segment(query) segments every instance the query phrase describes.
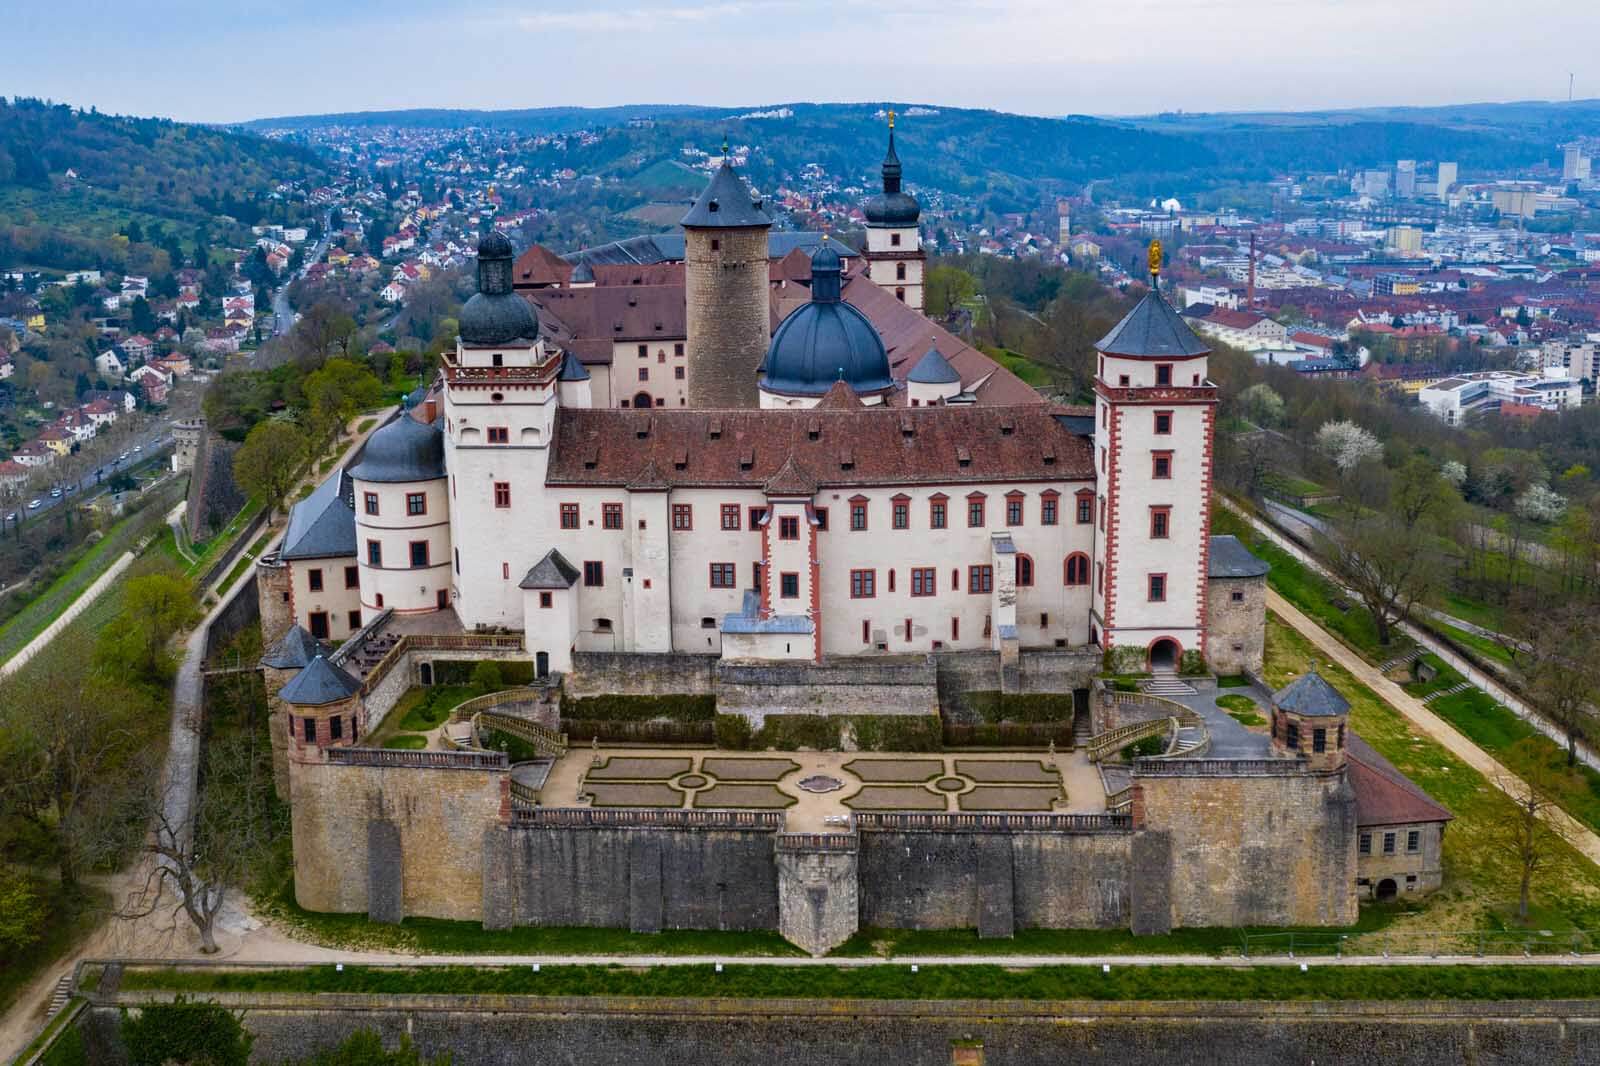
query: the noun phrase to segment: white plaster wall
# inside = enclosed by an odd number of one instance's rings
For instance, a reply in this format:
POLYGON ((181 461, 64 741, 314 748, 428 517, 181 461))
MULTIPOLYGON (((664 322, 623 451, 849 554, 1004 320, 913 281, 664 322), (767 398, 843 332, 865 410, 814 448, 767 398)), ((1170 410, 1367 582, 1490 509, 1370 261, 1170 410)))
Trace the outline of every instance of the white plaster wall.
POLYGON ((549 655, 549 671, 554 672, 569 672, 572 667, 571 655, 578 628, 578 595, 575 587, 571 589, 541 590, 523 590, 525 616, 524 635, 528 658, 536 661, 537 653, 543 651, 549 655), (550 593, 552 606, 546 608, 540 606, 540 591, 550 593))
POLYGON ((670 408, 687 406, 689 365, 687 341, 683 338, 664 338, 648 341, 617 341, 613 342, 609 393, 618 407, 623 399, 631 400, 641 390, 649 393, 653 399, 664 399, 665 403, 654 406, 670 408), (638 355, 638 346, 645 343, 647 354, 644 358, 638 355), (684 378, 678 379, 674 367, 684 367, 684 378), (684 355, 674 355, 675 345, 683 345, 684 355), (641 381, 638 372, 642 369, 646 371, 647 378, 641 381))
POLYGON ((670 537, 671 553, 672 639, 674 651, 714 653, 722 652, 720 626, 724 615, 740 610, 744 591, 753 587, 753 564, 760 560, 762 535, 748 524, 750 507, 766 507, 766 498, 759 490, 685 489, 672 492, 670 503, 687 503, 692 507, 693 531, 673 531, 670 537), (735 568, 735 589, 713 589, 710 585, 711 563, 732 563, 735 568), (737 505, 741 517, 738 531, 721 530, 721 505, 737 505), (714 618, 717 628, 708 630, 702 627, 702 618, 714 618))
POLYGON ((364 612, 392 609, 403 614, 436 610, 438 591, 451 589, 451 534, 446 479, 425 482, 381 483, 354 480, 354 493, 356 517, 357 557, 361 572, 361 599, 364 612), (409 545, 417 540, 428 543, 428 566, 412 568, 409 545), (421 492, 427 501, 425 514, 412 516, 406 513, 406 495, 421 492), (381 566, 370 565, 368 544, 374 540, 382 546, 381 566), (375 516, 365 513, 366 494, 375 492, 379 499, 379 514, 375 516))
MULTIPOLYGON (((349 557, 294 560, 289 562, 292 587, 293 621, 310 631, 310 614, 321 610, 328 613, 329 639, 339 643, 360 627, 349 626, 349 611, 363 610, 360 588, 346 589, 345 584, 345 569, 347 565, 356 565, 356 559, 349 557), (314 569, 322 569, 323 589, 317 593, 310 590, 310 572, 314 569)), ((363 622, 372 616, 363 611, 363 622)))

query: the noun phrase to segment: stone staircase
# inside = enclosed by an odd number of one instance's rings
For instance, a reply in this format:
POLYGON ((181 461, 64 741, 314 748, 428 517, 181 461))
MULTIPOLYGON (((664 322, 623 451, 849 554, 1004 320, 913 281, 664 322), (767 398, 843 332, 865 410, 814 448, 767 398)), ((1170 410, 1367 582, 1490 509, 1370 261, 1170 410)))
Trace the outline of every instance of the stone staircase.
POLYGON ((1181 758, 1203 754, 1209 748, 1210 742, 1209 732, 1201 725, 1180 725, 1176 732, 1173 742, 1163 756, 1165 758, 1181 758))
POLYGON ((1088 714, 1080 714, 1075 721, 1073 735, 1074 748, 1083 750, 1089 743, 1093 736, 1092 723, 1088 714))
POLYGON ((1424 653, 1424 649, 1418 648, 1406 654, 1391 659, 1383 663, 1379 668, 1381 672, 1388 673, 1403 666, 1407 666, 1421 658, 1424 653))
POLYGON ((47 1020, 52 1018, 62 1010, 70 999, 72 979, 70 972, 61 976, 55 986, 50 998, 47 1010, 47 1020))
POLYGON ((1424 703, 1431 703, 1441 698, 1455 694, 1464 691, 1473 687, 1470 682, 1462 681, 1448 688, 1428 694, 1423 700, 1424 703))
POLYGON ((1195 695, 1196 691, 1193 687, 1173 676, 1160 676, 1148 681, 1140 682, 1140 690, 1151 694, 1171 698, 1175 698, 1183 696, 1195 695))

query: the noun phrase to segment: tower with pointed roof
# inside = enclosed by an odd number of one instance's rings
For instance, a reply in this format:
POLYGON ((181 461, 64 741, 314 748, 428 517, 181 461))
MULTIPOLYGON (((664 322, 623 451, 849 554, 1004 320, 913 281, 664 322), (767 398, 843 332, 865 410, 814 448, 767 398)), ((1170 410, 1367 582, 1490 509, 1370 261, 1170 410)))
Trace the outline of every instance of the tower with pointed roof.
MULTIPOLYGON (((724 143, 724 160, 681 223, 685 234, 685 280, 688 405, 703 408, 749 408, 757 406, 757 372, 770 340, 768 236, 772 221, 762 201, 733 168, 724 143)), ((665 397, 655 397, 656 406, 665 406, 665 397)))
POLYGON ((1210 497, 1217 388, 1208 380, 1208 349, 1162 296, 1159 285, 1160 249, 1158 241, 1150 248, 1151 291, 1099 344, 1095 388, 1095 546, 1091 619, 1092 635, 1106 648, 1135 647, 1145 667, 1162 672, 1179 668, 1186 652, 1206 653, 1210 497))
POLYGON ((867 222, 867 245, 865 253, 868 274, 875 283, 920 312, 923 306, 925 255, 921 245, 919 225, 920 205, 916 198, 902 190, 902 166, 895 147, 895 111, 888 112, 888 145, 881 169, 882 192, 868 199, 862 208, 867 222))

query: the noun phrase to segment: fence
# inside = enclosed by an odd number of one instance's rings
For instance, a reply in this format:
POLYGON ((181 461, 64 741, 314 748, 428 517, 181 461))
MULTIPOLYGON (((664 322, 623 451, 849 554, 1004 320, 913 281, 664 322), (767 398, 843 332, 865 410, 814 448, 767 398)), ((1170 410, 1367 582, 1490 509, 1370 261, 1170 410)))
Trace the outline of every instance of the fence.
POLYGON ((1131 816, 1118 814, 1026 814, 871 812, 856 812, 853 816, 857 830, 940 831, 1054 831, 1076 832, 1126 830, 1133 828, 1131 816))
POLYGON ((1135 759, 1134 771, 1137 776, 1146 777, 1164 776, 1183 777, 1292 776, 1308 772, 1304 763, 1297 759, 1168 759, 1156 757, 1135 759))
POLYGON ((512 824, 517 826, 559 828, 656 828, 781 830, 785 816, 782 811, 707 811, 672 809, 609 809, 541 807, 532 809, 513 808, 512 824))
POLYGON ((1247 957, 1261 956, 1476 957, 1581 956, 1600 953, 1600 931, 1500 930, 1386 931, 1358 934, 1315 931, 1294 931, 1257 933, 1241 932, 1241 953, 1247 957))
POLYGON ((776 850, 794 852, 816 852, 855 853, 859 848, 859 836, 853 832, 839 833, 779 833, 776 839, 776 850))
POLYGON ((452 768, 486 770, 506 769, 509 765, 507 757, 503 752, 426 751, 394 749, 354 748, 331 748, 326 750, 327 760, 330 765, 427 768, 452 768))

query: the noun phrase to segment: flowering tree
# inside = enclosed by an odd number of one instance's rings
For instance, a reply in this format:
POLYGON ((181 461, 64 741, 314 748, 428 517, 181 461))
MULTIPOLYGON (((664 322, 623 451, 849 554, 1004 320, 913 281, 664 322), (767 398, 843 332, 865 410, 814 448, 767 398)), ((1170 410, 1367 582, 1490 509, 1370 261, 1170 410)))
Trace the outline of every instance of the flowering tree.
POLYGON ((1381 455, 1382 445, 1374 435, 1356 423, 1347 420, 1322 424, 1315 437, 1316 447, 1330 459, 1342 474, 1348 474, 1362 463, 1381 455))
POLYGON ((1456 460, 1448 460, 1440 467, 1440 473, 1443 479, 1459 490, 1467 482, 1468 472, 1466 465, 1456 460))
POLYGON ((1529 520, 1544 523, 1552 523, 1560 520, 1564 515, 1567 504, 1566 498, 1545 485, 1536 484, 1529 487, 1514 503, 1518 514, 1529 520))

